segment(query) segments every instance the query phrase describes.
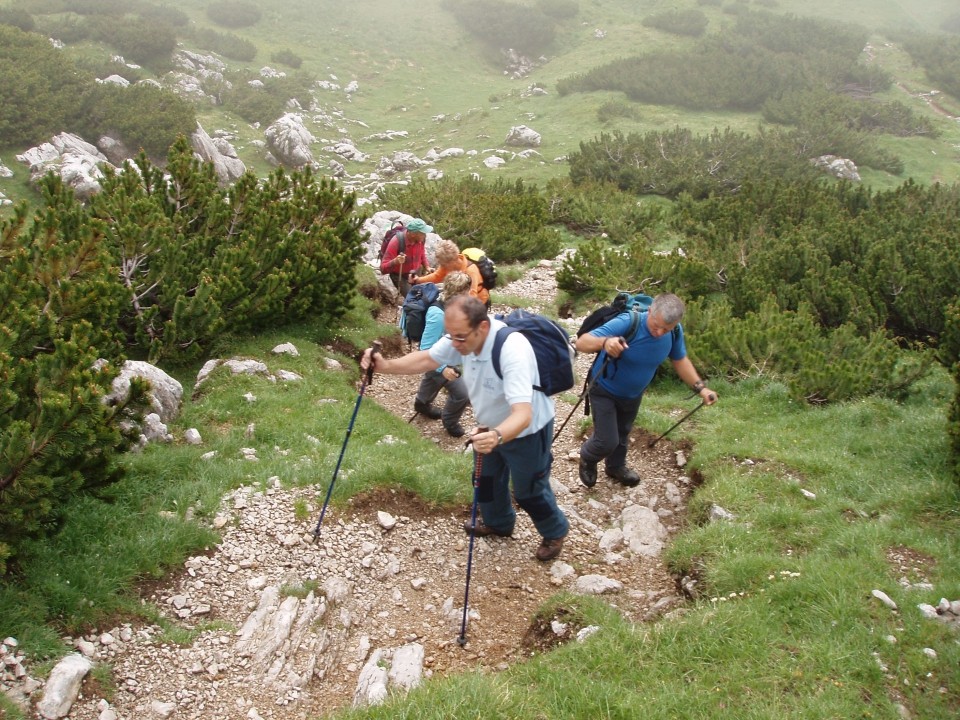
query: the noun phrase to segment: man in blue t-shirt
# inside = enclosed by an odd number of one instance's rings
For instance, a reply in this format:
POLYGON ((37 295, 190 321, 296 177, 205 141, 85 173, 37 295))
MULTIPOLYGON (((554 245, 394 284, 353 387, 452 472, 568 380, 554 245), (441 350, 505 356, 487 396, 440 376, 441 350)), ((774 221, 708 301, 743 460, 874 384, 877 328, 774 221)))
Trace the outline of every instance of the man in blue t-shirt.
POLYGON ((634 338, 624 338, 631 326, 631 312, 622 313, 601 326, 579 337, 575 344, 579 352, 601 353, 592 367, 598 377, 592 378, 589 395, 594 421, 593 432, 580 448, 579 478, 588 489, 596 484, 598 462, 604 459, 607 476, 630 488, 640 483, 640 476, 626 465, 628 438, 639 410, 643 394, 661 363, 669 356, 679 377, 703 398, 705 404, 710 405, 717 401, 717 395, 707 387, 686 355, 683 330, 679 323, 685 310, 682 300, 674 294, 661 294, 655 298, 649 310, 642 314, 634 338))

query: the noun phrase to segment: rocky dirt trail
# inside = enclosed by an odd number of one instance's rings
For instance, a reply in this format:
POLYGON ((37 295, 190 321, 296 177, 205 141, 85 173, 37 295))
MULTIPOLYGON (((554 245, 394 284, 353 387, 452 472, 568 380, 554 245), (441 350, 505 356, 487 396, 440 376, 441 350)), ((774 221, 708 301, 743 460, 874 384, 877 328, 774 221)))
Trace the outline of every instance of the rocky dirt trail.
MULTIPOLYGON (((552 482, 572 529, 559 559, 541 564, 532 556, 540 538, 522 511, 513 538, 478 539, 475 544, 465 645, 459 644, 469 540, 460 527, 471 511, 468 505, 438 511, 402 491, 382 490, 327 512, 318 543, 309 541, 327 486, 286 490, 279 477, 226 496, 215 524, 222 533, 222 543, 186 561, 183 571, 145 592, 144 601, 155 603, 178 626, 200 630, 190 641, 176 645, 156 625, 124 624, 71 640, 83 658, 111 665, 116 687, 112 690, 88 674, 68 716, 77 720, 158 717, 219 719, 256 718, 292 719, 321 717, 351 704, 376 702, 386 691, 411 686, 425 678, 481 668, 495 672, 560 642, 575 641, 578 630, 561 618, 534 618, 539 606, 560 590, 600 594, 634 622, 653 618, 682 602, 676 583, 659 558, 662 545, 685 525, 687 500, 693 484, 683 468, 686 448, 665 440, 648 449, 646 432, 636 429, 629 461, 644 479, 637 488, 626 488, 602 477, 589 492, 577 478, 578 411, 556 443, 552 482), (635 534, 638 522, 646 528, 646 535, 635 534)), ((419 377, 378 376, 366 397, 408 420, 419 377)), ((554 263, 544 262, 501 291, 550 305, 555 294, 554 263)), ((463 452, 463 440, 450 438, 439 423, 418 416, 412 421, 448 452, 463 452)), ((557 399, 557 427, 573 406, 557 399)), ((577 370, 582 379, 592 358, 580 356, 577 370)))

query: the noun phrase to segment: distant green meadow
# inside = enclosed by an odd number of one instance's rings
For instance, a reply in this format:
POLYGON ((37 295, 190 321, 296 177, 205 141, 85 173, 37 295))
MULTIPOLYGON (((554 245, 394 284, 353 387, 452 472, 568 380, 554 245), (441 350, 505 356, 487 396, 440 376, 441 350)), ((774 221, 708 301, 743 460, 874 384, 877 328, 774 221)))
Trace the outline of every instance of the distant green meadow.
MULTIPOLYGON (((486 178, 501 177, 539 184, 568 172, 564 158, 585 142, 613 129, 639 133, 682 126, 704 134, 715 128, 752 132, 761 124, 759 114, 730 112, 694 113, 677 107, 636 105, 632 114, 601 125, 596 112, 606 102, 623 99, 616 92, 577 93, 561 98, 556 91, 557 80, 618 58, 658 50, 687 47, 697 41, 642 26, 645 16, 673 8, 699 8, 709 19, 708 32, 717 32, 735 20, 726 10, 732 6, 863 24, 871 30, 875 60, 902 80, 902 88, 889 91, 884 99, 897 99, 934 118, 942 134, 939 138, 882 139, 882 144, 902 157, 907 168, 901 177, 865 169, 862 180, 878 189, 894 187, 910 177, 920 182, 955 183, 960 176, 958 123, 938 113, 914 93, 934 89, 904 53, 888 45, 884 29, 936 31, 945 18, 958 11, 957 3, 940 0, 921 2, 800 0, 718 4, 694 2, 582 2, 578 16, 559 25, 552 53, 525 78, 513 80, 456 21, 440 0, 368 0, 358 3, 310 2, 306 0, 256 3, 263 13, 260 22, 250 28, 218 28, 205 16, 206 2, 173 1, 168 4, 185 12, 196 25, 229 32, 255 43, 258 55, 248 63, 227 61, 228 67, 260 71, 275 53, 290 50, 303 59, 301 69, 275 68, 341 84, 357 81, 360 90, 349 96, 341 90, 314 89, 317 102, 324 110, 340 112, 335 128, 322 128, 307 123, 318 140, 312 150, 322 168, 334 156, 321 147, 348 137, 370 158, 365 162, 342 161, 350 174, 372 173, 379 158, 404 149, 422 158, 428 150, 458 147, 479 152, 476 156, 444 159, 436 165, 447 175, 477 173, 486 178), (535 157, 513 160, 492 171, 481 164, 488 151, 500 148, 511 126, 528 124, 543 137, 535 157), (390 130, 408 132, 405 138, 384 141, 367 137, 390 130), (546 96, 526 93, 534 83, 546 90, 546 96)), ((248 168, 261 176, 272 169, 252 141, 263 139, 263 130, 209 103, 197 107, 198 119, 209 133, 222 128, 235 134, 234 144, 248 168)), ((0 190, 10 198, 35 200, 26 183, 26 170, 13 156, 26 148, 0 148, 0 158, 16 173, 13 179, 0 179, 0 190)), ((87 41, 64 52, 109 55, 109 49, 87 41)), ((960 114, 960 99, 942 98, 944 110, 960 114)))

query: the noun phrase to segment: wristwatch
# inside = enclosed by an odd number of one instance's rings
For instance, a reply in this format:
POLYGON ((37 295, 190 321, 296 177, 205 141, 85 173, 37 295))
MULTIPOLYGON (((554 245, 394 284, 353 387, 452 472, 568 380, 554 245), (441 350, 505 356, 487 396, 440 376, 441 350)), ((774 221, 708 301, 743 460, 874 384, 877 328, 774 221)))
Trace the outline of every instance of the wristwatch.
POLYGON ((502 445, 504 441, 502 433, 497 428, 493 428, 495 429, 493 430, 496 434, 498 438, 497 446, 498 446, 502 445))

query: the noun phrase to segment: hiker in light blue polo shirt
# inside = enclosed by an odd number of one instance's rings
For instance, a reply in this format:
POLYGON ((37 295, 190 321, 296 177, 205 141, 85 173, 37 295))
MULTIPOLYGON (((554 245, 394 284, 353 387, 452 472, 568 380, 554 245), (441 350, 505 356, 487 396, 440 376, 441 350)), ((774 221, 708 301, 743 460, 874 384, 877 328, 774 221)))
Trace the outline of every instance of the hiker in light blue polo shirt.
POLYGON ((444 364, 461 365, 474 415, 484 432, 471 431, 473 450, 483 456, 478 492, 480 519, 475 527, 467 520, 463 530, 476 536, 511 536, 517 516, 511 500, 510 483, 517 503, 531 518, 542 539, 535 553, 537 560, 548 561, 559 555, 570 526, 559 507, 550 485, 551 449, 555 413, 553 399, 532 387, 540 382, 535 355, 529 341, 520 333, 512 333, 504 340, 500 360, 503 380, 494 371, 491 357, 496 334, 505 324, 488 316, 486 306, 476 298, 462 295, 452 299, 445 309, 444 322, 446 334, 428 350, 416 351, 399 358, 388 359, 367 349, 360 364, 365 370, 372 364, 376 372, 395 374, 421 373, 444 364))

